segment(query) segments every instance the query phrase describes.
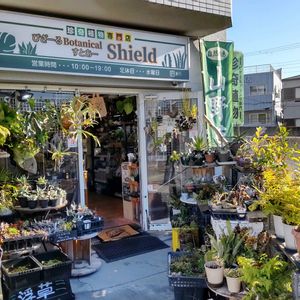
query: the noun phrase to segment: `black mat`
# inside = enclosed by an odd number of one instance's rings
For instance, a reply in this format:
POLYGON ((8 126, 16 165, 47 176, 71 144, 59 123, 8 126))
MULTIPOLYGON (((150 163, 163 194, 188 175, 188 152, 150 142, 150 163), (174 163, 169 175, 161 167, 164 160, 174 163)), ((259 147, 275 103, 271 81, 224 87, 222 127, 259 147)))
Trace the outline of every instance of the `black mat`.
POLYGON ((116 241, 107 242, 98 244, 93 246, 93 248, 102 259, 106 262, 111 262, 141 254, 161 249, 168 248, 169 246, 156 237, 154 237, 146 233, 141 233, 140 235, 126 238, 116 241))

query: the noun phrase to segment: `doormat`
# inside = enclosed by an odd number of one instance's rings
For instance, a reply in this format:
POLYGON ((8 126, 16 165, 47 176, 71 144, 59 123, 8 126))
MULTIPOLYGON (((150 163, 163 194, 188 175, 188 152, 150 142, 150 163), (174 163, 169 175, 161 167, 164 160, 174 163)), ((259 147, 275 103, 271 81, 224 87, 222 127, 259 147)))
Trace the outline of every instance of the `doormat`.
POLYGON ((93 246, 93 248, 102 259, 107 263, 134 256, 142 254, 149 252, 166 248, 169 248, 169 246, 156 237, 154 237, 146 233, 141 233, 140 235, 127 238, 116 241, 114 241, 107 243, 103 243, 93 246))
POLYGON ((114 241, 136 235, 140 234, 141 233, 135 230, 129 225, 122 225, 124 226, 119 226, 111 228, 106 229, 101 231, 98 235, 98 236, 101 240, 105 242, 114 241))

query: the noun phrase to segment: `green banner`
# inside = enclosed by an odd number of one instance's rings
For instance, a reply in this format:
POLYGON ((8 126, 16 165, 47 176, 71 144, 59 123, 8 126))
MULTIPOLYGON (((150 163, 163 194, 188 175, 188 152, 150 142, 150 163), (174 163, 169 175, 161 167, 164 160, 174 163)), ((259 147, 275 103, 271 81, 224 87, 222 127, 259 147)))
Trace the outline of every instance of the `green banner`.
MULTIPOLYGON (((215 127, 218 128, 224 137, 229 138, 233 136, 232 105, 232 74, 233 52, 233 43, 229 42, 209 41, 201 41, 201 47, 202 65, 206 115, 215 127)), ((211 146, 217 146, 221 144, 215 130, 210 125, 208 128, 208 141, 211 146)))
POLYGON ((235 125, 239 126, 244 124, 244 71, 243 73, 244 62, 243 53, 235 51, 234 52, 233 63, 232 67, 233 71, 232 80, 232 93, 233 125, 235 125))

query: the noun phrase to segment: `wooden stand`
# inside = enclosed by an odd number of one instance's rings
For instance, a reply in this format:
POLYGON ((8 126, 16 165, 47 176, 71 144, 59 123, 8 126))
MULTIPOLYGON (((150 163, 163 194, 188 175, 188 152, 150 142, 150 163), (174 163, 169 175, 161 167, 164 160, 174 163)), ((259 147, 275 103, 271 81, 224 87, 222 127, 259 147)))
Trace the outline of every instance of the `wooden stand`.
POLYGON ((74 277, 78 277, 88 275, 93 273, 99 270, 102 264, 101 260, 98 257, 96 253, 91 251, 91 239, 99 233, 94 233, 89 235, 85 235, 77 238, 77 240, 72 240, 66 241, 61 243, 61 246, 65 253, 71 258, 73 262, 73 266, 71 276, 74 277))

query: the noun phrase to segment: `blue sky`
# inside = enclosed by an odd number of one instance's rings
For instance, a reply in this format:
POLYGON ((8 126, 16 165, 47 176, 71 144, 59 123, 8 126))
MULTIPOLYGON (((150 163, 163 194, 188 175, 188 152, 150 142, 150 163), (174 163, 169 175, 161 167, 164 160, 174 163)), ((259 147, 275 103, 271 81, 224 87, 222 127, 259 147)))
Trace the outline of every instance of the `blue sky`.
POLYGON ((232 16, 233 27, 227 30, 227 39, 234 42, 235 46, 235 50, 241 50, 245 55, 245 66, 259 65, 264 64, 271 64, 276 68, 283 68, 283 78, 296 75, 300 75, 300 0, 233 0, 233 18, 232 16), (270 49, 262 54, 260 50, 270 49), (285 49, 285 51, 278 51, 285 49))

